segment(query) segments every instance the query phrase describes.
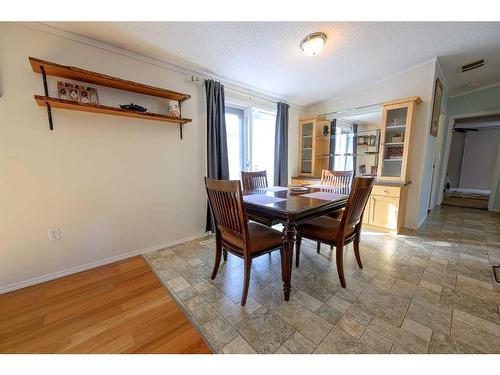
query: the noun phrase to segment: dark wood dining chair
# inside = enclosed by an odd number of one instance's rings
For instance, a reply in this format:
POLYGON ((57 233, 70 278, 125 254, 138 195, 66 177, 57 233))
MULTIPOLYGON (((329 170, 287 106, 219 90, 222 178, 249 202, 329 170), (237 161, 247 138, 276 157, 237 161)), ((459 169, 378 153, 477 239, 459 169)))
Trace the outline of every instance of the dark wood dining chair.
POLYGON ((243 201, 240 181, 215 180, 205 177, 205 183, 209 202, 215 223, 216 245, 216 257, 211 279, 215 279, 220 265, 223 249, 244 260, 244 278, 241 305, 245 306, 248 293, 252 259, 275 250, 282 252, 282 234, 278 231, 256 222, 249 222, 243 201))
POLYGON ((259 188, 268 188, 267 174, 265 170, 263 171, 258 171, 250 172, 242 171, 241 173, 243 188, 243 190, 251 190, 259 188))
MULTIPOLYGON (((242 171, 241 174, 242 182, 243 186, 243 190, 252 190, 262 188, 268 188, 267 173, 264 169, 264 171, 260 171, 250 172, 242 171)), ((255 221, 270 227, 278 223, 278 222, 262 217, 253 214, 249 214, 249 219, 255 221)))
MULTIPOLYGON (((321 185, 330 186, 336 188, 336 193, 343 194, 349 194, 351 189, 352 184, 354 175, 354 171, 339 171, 322 169, 321 185)), ((344 209, 340 209, 329 214, 328 216, 339 219, 342 216, 344 209)), ((321 243, 317 243, 318 249, 319 249, 321 243)))
POLYGON ((332 186, 340 188, 346 188, 350 189, 352 184, 354 175, 354 171, 339 171, 323 169, 321 179, 321 185, 332 186))
POLYGON ((296 264, 297 268, 299 264, 300 248, 302 238, 306 238, 336 247, 336 256, 337 270, 342 287, 346 286, 343 268, 343 250, 345 245, 353 242, 354 252, 359 267, 363 268, 359 250, 359 245, 362 221, 362 216, 371 192, 374 180, 372 177, 356 177, 343 214, 340 220, 326 216, 322 216, 309 222, 297 226, 296 256, 296 264))

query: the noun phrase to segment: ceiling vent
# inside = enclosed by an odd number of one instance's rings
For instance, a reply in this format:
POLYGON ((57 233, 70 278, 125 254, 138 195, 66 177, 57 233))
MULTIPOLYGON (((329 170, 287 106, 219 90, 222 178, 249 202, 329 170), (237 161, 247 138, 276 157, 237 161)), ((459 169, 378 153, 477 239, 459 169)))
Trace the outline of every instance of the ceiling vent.
POLYGON ((474 69, 480 68, 480 67, 484 66, 485 62, 484 58, 479 60, 475 61, 468 64, 462 65, 461 69, 462 73, 465 72, 470 71, 474 69))

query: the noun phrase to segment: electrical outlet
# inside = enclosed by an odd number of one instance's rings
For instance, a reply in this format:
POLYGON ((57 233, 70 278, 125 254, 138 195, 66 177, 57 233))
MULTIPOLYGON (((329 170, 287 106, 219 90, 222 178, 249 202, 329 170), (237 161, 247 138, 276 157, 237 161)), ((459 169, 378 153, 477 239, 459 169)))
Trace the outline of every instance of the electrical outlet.
POLYGON ((59 227, 53 227, 55 228, 51 228, 48 230, 49 240, 52 241, 60 240, 61 238, 61 233, 59 227))

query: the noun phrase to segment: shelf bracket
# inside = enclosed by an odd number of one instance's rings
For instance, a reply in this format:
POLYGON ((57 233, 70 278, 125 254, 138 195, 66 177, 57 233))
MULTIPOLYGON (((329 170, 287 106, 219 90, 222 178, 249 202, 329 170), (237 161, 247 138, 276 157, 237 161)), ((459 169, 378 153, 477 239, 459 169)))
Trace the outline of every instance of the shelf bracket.
MULTIPOLYGON (((182 100, 180 100, 178 101, 179 105, 179 114, 182 118, 182 100)), ((185 125, 181 123, 179 126, 180 126, 180 138, 182 141, 183 137, 183 125, 185 125)))
MULTIPOLYGON (((45 70, 43 66, 40 66, 40 70, 41 70, 44 88, 45 96, 48 97, 49 95, 47 82, 45 70)), ((48 117, 49 125, 49 129, 52 130, 53 130, 53 123, 51 111, 51 107, 50 107, 49 103, 46 103, 48 117)))

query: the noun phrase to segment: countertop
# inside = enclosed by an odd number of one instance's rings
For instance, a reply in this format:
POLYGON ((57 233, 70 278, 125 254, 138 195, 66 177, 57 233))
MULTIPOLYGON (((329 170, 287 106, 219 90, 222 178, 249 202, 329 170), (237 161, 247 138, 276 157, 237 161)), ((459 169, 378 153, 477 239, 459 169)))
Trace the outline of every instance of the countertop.
MULTIPOLYGON (((402 187, 411 184, 411 181, 389 181, 385 180, 375 179, 374 184, 374 185, 391 186, 402 187)), ((320 177, 297 176, 296 176, 291 179, 297 180, 312 181, 316 182, 317 181, 319 183, 321 179, 320 177)))

